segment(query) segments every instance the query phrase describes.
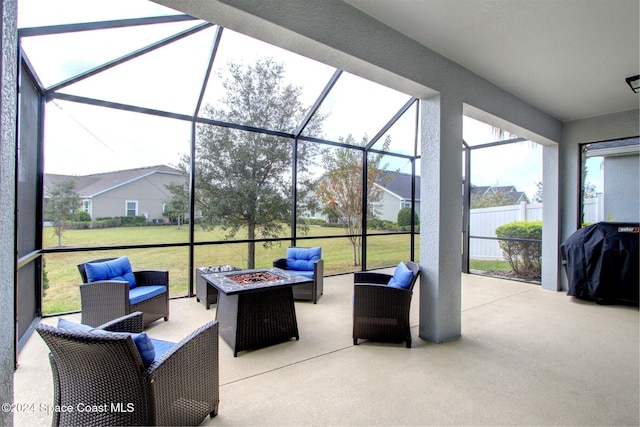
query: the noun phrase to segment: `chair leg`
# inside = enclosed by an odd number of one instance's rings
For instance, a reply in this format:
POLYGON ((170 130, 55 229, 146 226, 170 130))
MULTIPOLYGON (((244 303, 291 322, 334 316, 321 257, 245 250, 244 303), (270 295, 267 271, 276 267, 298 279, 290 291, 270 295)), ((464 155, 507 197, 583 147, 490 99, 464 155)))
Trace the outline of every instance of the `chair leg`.
POLYGON ((410 337, 408 340, 407 338, 406 344, 406 348, 411 348, 412 341, 410 337))
POLYGON ((354 345, 358 345, 358 338, 354 338, 353 341, 354 345))

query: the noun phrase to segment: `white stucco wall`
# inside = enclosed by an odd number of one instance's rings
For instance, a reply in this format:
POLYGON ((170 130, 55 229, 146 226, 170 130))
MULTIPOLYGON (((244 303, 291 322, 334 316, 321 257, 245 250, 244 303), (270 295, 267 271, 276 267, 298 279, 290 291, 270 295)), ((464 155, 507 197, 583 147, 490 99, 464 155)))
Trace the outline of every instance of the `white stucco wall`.
MULTIPOLYGON (((0 44, 2 55, 0 60, 0 207, 0 270, 4 273, 0 275, 0 331, 0 397, 3 403, 13 403, 13 377, 16 346, 15 339, 14 274, 16 262, 15 253, 15 182, 16 138, 17 84, 17 0, 3 0, 0 9, 1 20, 0 25, 0 44)), ((13 412, 0 411, 0 426, 13 426, 13 412)))

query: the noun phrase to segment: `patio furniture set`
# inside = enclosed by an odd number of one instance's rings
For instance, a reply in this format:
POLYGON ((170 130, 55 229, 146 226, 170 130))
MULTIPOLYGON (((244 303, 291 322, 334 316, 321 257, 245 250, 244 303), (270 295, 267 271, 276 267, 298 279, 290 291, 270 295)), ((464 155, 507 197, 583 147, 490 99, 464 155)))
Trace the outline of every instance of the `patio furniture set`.
MULTIPOLYGON (((207 309, 216 302, 216 319, 198 328, 177 344, 150 338, 143 330, 151 322, 169 317, 168 290, 168 272, 156 270, 133 271, 127 257, 101 259, 77 265, 84 283, 80 285, 82 310, 81 324, 59 319, 57 327, 41 324, 35 328, 49 348, 54 384, 54 406, 63 407, 88 406, 97 410, 60 412, 53 413, 53 425, 197 425, 208 415, 214 417, 218 410, 219 395, 218 336, 231 347, 235 358, 239 352, 299 338, 294 300, 318 301, 323 292, 321 248, 289 247, 285 258, 275 260, 272 268, 243 270, 228 265, 197 268, 196 297, 207 309)), ((414 286, 419 274, 419 266, 412 262, 400 262, 392 275, 370 272, 359 272, 354 274, 353 329, 354 346, 360 338, 375 341, 406 342, 407 349, 411 347, 409 309, 414 286)))

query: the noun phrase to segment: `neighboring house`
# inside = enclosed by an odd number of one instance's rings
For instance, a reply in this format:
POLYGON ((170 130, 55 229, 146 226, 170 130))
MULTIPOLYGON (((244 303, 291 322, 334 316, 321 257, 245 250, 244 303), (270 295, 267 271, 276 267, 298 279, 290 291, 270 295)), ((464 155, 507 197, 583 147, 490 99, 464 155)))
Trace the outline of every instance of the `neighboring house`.
MULTIPOLYGON (((374 185, 381 189, 383 193, 382 199, 378 207, 379 219, 397 222, 399 210, 404 207, 411 207, 411 192, 412 188, 411 181, 411 175, 403 173, 391 171, 386 171, 382 178, 374 185)), ((416 200, 415 211, 420 213, 420 176, 415 176, 415 188, 416 200)))
MULTIPOLYGON (((380 220, 381 219, 397 222, 398 211, 403 207, 411 207, 411 175, 392 171, 387 171, 379 183, 374 184, 383 190, 383 197, 379 207, 380 220)), ((518 191, 515 186, 475 186, 471 185, 471 195, 477 197, 488 196, 492 194, 505 194, 513 200, 513 205, 530 202, 525 192, 518 191)), ((420 176, 416 176, 415 181, 416 203, 415 212, 420 212, 420 176)))
POLYGON ((165 185, 178 181, 183 182, 187 179, 179 170, 163 165, 81 176, 49 174, 44 173, 44 186, 45 202, 49 196, 49 191, 55 183, 71 180, 76 183, 75 190, 82 200, 82 209, 90 214, 93 219, 99 218, 110 217, 144 215, 150 221, 163 219, 165 203, 172 197, 165 185))
MULTIPOLYGON (((399 210, 404 207, 411 207, 411 175, 393 171, 385 171, 384 175, 373 185, 382 191, 382 198, 375 208, 379 219, 397 222, 397 218, 399 210)), ((530 203, 525 192, 518 191, 515 186, 471 186, 471 195, 477 197, 488 196, 494 194, 503 193, 509 196, 513 201, 513 206, 523 202, 530 203)), ((420 213, 420 176, 415 176, 415 190, 416 198, 415 211, 420 213)), ((306 212, 305 216, 311 218, 317 218, 328 220, 327 216, 319 212, 306 212)))
MULTIPOLYGON (((405 207, 411 207, 411 175, 392 171, 386 171, 378 182, 373 185, 382 191, 382 199, 376 206, 377 219, 386 220, 396 223, 399 209, 405 207)), ((329 222, 329 218, 320 209, 319 211, 305 212, 302 216, 309 218, 321 219, 329 222)), ((420 189, 420 177, 416 175, 415 180, 416 204, 415 208, 416 212, 420 212, 420 203, 419 199, 420 189)))
POLYGON ((477 186, 471 185, 471 197, 484 197, 499 193, 508 195, 512 199, 514 205, 523 202, 530 203, 525 193, 517 190, 515 186, 477 186))
POLYGON ((640 218, 639 208, 640 204, 640 138, 632 138, 589 144, 586 151, 586 157, 602 157, 603 189, 603 196, 602 205, 599 209, 598 221, 638 222, 640 218))

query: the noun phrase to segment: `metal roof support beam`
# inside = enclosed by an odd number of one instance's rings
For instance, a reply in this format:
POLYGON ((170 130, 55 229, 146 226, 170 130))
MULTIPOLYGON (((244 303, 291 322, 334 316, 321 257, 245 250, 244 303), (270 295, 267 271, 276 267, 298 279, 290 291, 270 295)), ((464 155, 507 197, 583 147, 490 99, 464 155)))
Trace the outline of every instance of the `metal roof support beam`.
POLYGON ((207 85, 213 66, 215 59, 222 35, 223 31, 223 27, 218 26, 214 39, 209 57, 209 59, 201 87, 201 89, 195 109, 193 114, 194 120, 198 115, 198 113, 201 107, 206 90, 207 85))
POLYGON ((25 28, 19 29, 19 37, 25 37, 51 35, 59 34, 117 28, 123 28, 135 26, 148 25, 198 20, 188 15, 172 15, 166 16, 115 20, 95 22, 45 26, 25 28))
POLYGON ((335 84, 342 73, 342 70, 336 69, 336 70, 313 105, 309 110, 298 127, 294 132, 296 138, 300 136, 303 131, 306 127, 313 116, 317 111, 324 100, 335 84))
POLYGON ((152 44, 123 56, 112 61, 106 63, 52 86, 45 91, 48 93, 53 92, 80 81, 133 59, 186 37, 210 27, 214 24, 207 23, 203 23, 152 44))
POLYGON ((393 117, 389 122, 383 126, 383 127, 369 142, 366 147, 367 150, 371 148, 397 121, 413 104, 418 99, 412 96, 405 104, 393 117))

